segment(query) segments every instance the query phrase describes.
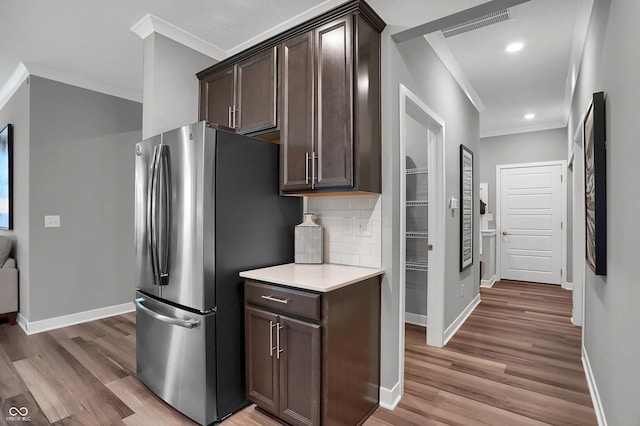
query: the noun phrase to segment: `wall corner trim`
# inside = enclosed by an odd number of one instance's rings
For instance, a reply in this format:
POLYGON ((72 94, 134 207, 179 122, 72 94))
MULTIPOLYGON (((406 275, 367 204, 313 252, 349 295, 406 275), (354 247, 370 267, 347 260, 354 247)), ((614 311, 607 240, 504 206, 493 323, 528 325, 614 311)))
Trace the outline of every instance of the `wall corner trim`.
POLYGON ((379 403, 380 407, 390 410, 394 410, 399 403, 402 396, 401 389, 401 381, 398 381, 391 389, 385 388, 381 386, 379 393, 379 403))
POLYGON ((151 14, 147 14, 129 29, 143 40, 154 32, 162 35, 174 41, 212 58, 219 61, 226 59, 229 55, 227 51, 170 23, 159 18, 151 14))
POLYGON ((37 321, 29 321, 19 313, 18 318, 18 323, 25 333, 29 335, 91 321, 122 314, 135 311, 135 306, 132 301, 127 303, 95 309, 37 321))
POLYGON ((475 309, 479 305, 481 301, 479 293, 467 306, 460 314, 452 324, 445 330, 444 337, 444 346, 445 346, 467 319, 475 309))
POLYGON ((608 425, 606 420, 604 411, 595 379, 589 360, 586 349, 587 348, 582 344, 582 362, 589 389, 597 420, 599 426, 606 426, 608 425))

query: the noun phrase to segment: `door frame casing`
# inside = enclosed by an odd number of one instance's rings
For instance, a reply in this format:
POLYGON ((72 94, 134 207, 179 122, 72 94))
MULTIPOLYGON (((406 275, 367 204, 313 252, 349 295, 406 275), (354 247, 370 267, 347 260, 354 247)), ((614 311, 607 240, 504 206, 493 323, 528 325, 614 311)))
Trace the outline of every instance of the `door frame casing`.
POLYGON ((427 130, 436 128, 435 137, 429 144, 428 160, 429 166, 428 174, 429 184, 429 242, 434 248, 429 254, 429 263, 427 297, 428 332, 426 338, 426 345, 442 347, 444 343, 444 328, 445 256, 446 237, 445 232, 446 207, 445 198, 445 121, 403 84, 399 84, 399 92, 400 166, 400 219, 399 282, 399 359, 399 395, 404 393, 405 314, 406 256, 406 191, 406 117, 409 111, 407 107, 418 113, 422 114, 433 128, 427 126, 427 130))
POLYGON ((501 210, 501 170, 506 169, 554 166, 560 166, 562 179, 561 184, 561 219, 562 223, 561 232, 561 266, 562 270, 561 275, 561 284, 562 288, 566 288, 567 282, 567 207, 567 160, 558 160, 554 161, 496 165, 496 237, 496 281, 500 281, 502 277, 501 251, 502 247, 501 210))

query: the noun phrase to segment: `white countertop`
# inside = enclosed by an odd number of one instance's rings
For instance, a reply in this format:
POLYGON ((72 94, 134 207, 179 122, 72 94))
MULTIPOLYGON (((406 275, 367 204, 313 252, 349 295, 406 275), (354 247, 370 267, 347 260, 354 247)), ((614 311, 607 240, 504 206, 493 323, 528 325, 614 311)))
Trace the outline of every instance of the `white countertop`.
POLYGON ((299 264, 291 263, 276 266, 240 272, 241 277, 308 290, 320 292, 328 292, 384 273, 383 269, 334 264, 299 264))

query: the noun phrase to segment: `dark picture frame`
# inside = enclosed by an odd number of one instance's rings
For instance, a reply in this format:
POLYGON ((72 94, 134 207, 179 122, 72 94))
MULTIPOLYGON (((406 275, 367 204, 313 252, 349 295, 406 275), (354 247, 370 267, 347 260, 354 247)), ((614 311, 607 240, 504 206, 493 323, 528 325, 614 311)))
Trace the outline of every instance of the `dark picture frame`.
POLYGON ((473 243, 474 221, 474 205, 473 176, 473 152, 461 143, 460 148, 460 271, 463 271, 473 264, 473 254, 474 250, 473 243))
POLYGON ((0 229, 5 230, 13 229, 13 187, 12 183, 13 177, 13 125, 7 124, 0 132, 0 229))
POLYGON ((584 120, 585 203, 586 247, 585 254, 587 263, 596 275, 607 275, 607 256, 606 215, 607 204, 606 187, 606 132, 605 109, 605 97, 604 92, 596 92, 593 96, 584 120))

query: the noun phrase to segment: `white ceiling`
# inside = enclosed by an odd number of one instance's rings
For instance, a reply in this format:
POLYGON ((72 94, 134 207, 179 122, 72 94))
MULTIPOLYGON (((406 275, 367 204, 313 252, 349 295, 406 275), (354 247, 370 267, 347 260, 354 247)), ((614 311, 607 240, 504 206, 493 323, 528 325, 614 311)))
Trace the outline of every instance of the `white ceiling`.
MULTIPOLYGON (((42 0, 14 1, 2 0, 0 4, 0 16, 4 17, 0 30, 0 87, 0 106, 7 94, 5 83, 22 70, 21 63, 32 73, 80 85, 138 101, 142 99, 142 40, 131 29, 149 14, 167 31, 187 37, 218 61, 340 4, 345 0, 114 0, 90 3, 85 0, 42 0)), ((485 134, 516 130, 543 123, 566 123, 567 110, 565 89, 574 39, 574 22, 579 5, 592 0, 533 0, 515 8, 516 16, 514 20, 446 39, 446 46, 486 108, 481 114, 481 132, 485 134), (519 55, 508 57, 501 52, 506 42, 514 38, 522 39, 527 45, 519 55), (525 111, 535 111, 539 123, 523 123, 521 117, 525 111)), ((414 27, 484 3, 489 0, 403 0, 399 1, 369 0, 372 6, 395 31, 414 27)))

